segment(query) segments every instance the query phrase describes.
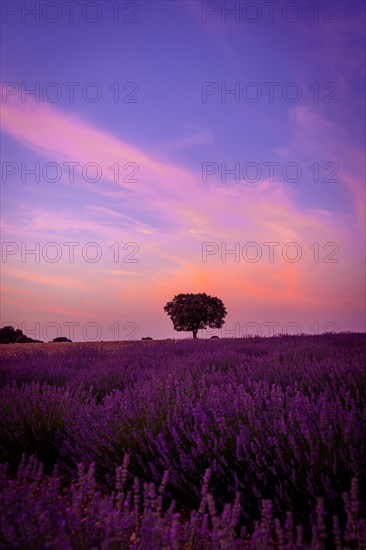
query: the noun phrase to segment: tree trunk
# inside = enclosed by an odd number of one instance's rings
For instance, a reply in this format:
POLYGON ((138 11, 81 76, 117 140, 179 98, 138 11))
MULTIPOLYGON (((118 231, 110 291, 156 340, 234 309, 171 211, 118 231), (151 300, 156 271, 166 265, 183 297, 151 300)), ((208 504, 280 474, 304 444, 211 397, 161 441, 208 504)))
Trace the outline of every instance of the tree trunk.
POLYGON ((196 339, 197 337, 197 335, 198 329, 194 329, 193 332, 193 338, 196 339))

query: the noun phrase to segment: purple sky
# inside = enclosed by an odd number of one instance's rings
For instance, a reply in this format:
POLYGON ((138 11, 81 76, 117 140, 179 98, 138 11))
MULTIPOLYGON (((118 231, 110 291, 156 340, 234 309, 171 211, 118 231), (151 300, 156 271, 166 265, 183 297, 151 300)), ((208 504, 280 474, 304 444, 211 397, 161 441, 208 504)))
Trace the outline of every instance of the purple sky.
POLYGON ((16 324, 31 336, 47 341, 62 334, 75 340, 186 337, 188 333, 175 333, 162 306, 180 292, 204 292, 222 298, 228 311, 224 330, 201 332, 200 337, 291 332, 321 333, 327 330, 365 330, 365 106, 365 4, 359 1, 323 2, 181 2, 105 2, 2 2, 2 135, 1 221, 2 225, 2 294, 1 325, 16 324))

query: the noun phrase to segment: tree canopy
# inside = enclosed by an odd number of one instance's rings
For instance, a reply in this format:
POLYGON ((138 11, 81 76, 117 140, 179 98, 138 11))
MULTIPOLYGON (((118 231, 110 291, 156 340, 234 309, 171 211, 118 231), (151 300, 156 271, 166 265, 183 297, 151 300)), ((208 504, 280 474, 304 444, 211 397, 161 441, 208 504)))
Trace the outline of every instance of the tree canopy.
POLYGON ((194 339, 197 335, 198 330, 207 328, 208 327, 217 329, 222 327, 224 323, 224 318, 227 313, 224 305, 221 299, 207 295, 206 293, 201 293, 195 294, 190 293, 186 294, 178 294, 169 302, 165 305, 164 310, 170 317, 173 323, 175 331, 192 331, 194 339))
POLYGON ((7 326, 0 328, 0 344, 23 343, 38 343, 42 341, 36 340, 26 336, 20 329, 15 329, 11 326, 7 326))

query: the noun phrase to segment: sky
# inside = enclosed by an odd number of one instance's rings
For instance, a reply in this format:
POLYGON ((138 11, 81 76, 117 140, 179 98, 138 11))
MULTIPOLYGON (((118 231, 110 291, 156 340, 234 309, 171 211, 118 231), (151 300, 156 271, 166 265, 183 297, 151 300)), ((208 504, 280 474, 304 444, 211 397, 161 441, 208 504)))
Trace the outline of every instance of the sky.
POLYGON ((78 341, 192 337, 189 333, 175 332, 163 306, 178 293, 204 293, 221 298, 228 312, 223 329, 199 331, 199 338, 305 333, 316 334, 331 331, 365 331, 365 4, 361 1, 230 2, 168 1, 35 1, 2 1, 1 76, 1 261, 1 326, 11 325, 44 342, 62 335, 78 341))

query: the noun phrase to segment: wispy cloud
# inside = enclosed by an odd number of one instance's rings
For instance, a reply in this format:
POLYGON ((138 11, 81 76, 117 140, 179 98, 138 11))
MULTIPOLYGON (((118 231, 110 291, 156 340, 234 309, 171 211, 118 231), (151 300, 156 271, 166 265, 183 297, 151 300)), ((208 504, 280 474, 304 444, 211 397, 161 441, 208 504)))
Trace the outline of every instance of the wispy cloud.
MULTIPOLYGON (((306 306, 321 299, 324 307, 331 306, 343 285, 342 278, 356 261, 345 253, 341 266, 330 274, 329 267, 323 264, 314 275, 314 262, 307 248, 314 242, 336 241, 348 243, 352 238, 352 230, 347 227, 347 216, 333 218, 326 209, 298 207, 296 191, 281 183, 264 180, 255 184, 239 183, 223 184, 218 177, 207 183, 201 182, 201 175, 174 163, 165 163, 136 147, 92 126, 79 118, 44 104, 21 103, 15 96, 10 103, 3 104, 4 130, 20 143, 38 153, 41 157, 59 162, 76 161, 82 163, 99 162, 108 183, 107 187, 100 182, 89 185, 79 177, 75 184, 85 189, 85 206, 70 214, 68 206, 61 202, 52 209, 22 207, 27 214, 12 224, 6 219, 5 227, 9 237, 15 225, 20 226, 26 241, 32 233, 49 239, 50 235, 69 240, 97 240, 105 245, 110 241, 135 240, 139 243, 141 263, 131 271, 124 267, 120 272, 113 263, 111 255, 95 268, 86 265, 73 279, 60 274, 54 278, 50 271, 43 274, 8 263, 5 271, 9 277, 29 283, 81 291, 94 299, 93 306, 98 308, 112 307, 116 300, 123 300, 131 310, 154 287, 154 293, 162 302, 178 291, 205 291, 225 294, 233 303, 236 295, 241 304, 255 300, 259 303, 306 306), (201 241, 224 242, 228 249, 236 243, 277 241, 282 245, 296 240, 307 254, 299 265, 284 263, 273 265, 263 261, 255 265, 241 262, 240 272, 236 263, 222 263, 218 256, 206 266, 202 262, 201 241), (122 164, 128 161, 138 162, 140 169, 140 181, 132 185, 124 182, 115 184, 110 166, 115 162, 122 164), (99 288, 98 297, 94 297, 96 284, 99 288), (323 288, 331 289, 327 295, 323 288)), ((307 107, 301 106, 292 109, 293 150, 304 148, 311 153, 322 145, 324 151, 334 152, 336 148, 331 136, 333 129, 329 121, 307 107)), ((356 207, 363 194, 358 175, 350 176, 344 184, 354 198, 356 207)), ((360 292, 358 281, 354 288, 354 293, 360 292)), ((342 153, 346 155, 350 152, 345 146, 342 153)))
POLYGON ((90 290, 89 286, 80 282, 79 280, 64 278, 66 277, 53 277, 40 275, 36 273, 24 270, 7 269, 4 275, 13 279, 19 279, 23 280, 27 282, 34 283, 38 285, 47 286, 54 286, 64 290, 65 289, 84 291, 90 290))

